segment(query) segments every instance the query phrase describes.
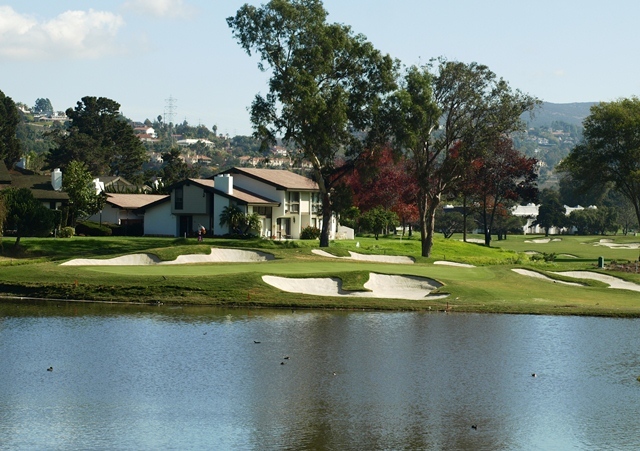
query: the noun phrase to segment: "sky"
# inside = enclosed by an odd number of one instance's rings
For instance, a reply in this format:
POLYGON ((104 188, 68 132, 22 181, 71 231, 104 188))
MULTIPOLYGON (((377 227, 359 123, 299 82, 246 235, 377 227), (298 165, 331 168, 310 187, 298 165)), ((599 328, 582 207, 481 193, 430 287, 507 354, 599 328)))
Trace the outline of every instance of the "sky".
MULTIPOLYGON (((75 106, 83 96, 107 97, 120 103, 123 115, 140 122, 173 112, 173 122, 208 126, 231 136, 252 134, 248 109, 256 93, 266 94, 268 75, 258 69, 258 59, 247 55, 235 40, 225 20, 246 3, 258 6, 266 1, 206 0, 0 0, 0 91, 17 102, 33 106, 38 98, 49 98, 55 110, 62 111, 75 106)), ((628 0, 540 0, 533 2, 506 0, 324 0, 328 21, 350 25, 355 33, 364 34, 375 47, 407 66, 424 64, 434 57, 484 64, 515 89, 552 103, 611 101, 640 94, 640 27, 636 26, 640 11, 640 2, 628 0)))

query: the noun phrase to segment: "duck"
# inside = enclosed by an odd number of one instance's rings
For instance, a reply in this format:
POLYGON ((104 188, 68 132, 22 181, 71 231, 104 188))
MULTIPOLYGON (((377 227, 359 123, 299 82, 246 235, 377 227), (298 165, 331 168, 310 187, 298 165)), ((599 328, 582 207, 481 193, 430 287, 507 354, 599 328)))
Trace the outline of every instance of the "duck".
POLYGON ((48 369, 47 367, 47 371, 52 372, 53 371, 53 367, 51 365, 48 369))

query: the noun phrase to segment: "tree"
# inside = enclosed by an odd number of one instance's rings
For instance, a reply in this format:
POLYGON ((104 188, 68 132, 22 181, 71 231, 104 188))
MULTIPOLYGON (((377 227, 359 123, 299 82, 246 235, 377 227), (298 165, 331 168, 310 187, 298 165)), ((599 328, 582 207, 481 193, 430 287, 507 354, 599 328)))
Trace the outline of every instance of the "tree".
POLYGON ((512 139, 501 137, 492 146, 488 147, 487 152, 473 162, 471 176, 466 182, 472 188, 473 198, 479 202, 481 210, 481 218, 486 246, 490 245, 493 226, 497 213, 503 216, 508 216, 505 202, 526 201, 534 200, 537 196, 536 174, 536 159, 526 157, 513 147, 512 139))
POLYGON ((550 189, 544 189, 541 194, 541 203, 538 212, 538 216, 532 225, 539 225, 545 229, 545 236, 549 236, 549 231, 551 227, 564 227, 567 223, 567 219, 564 206, 559 199, 559 194, 557 191, 550 189))
POLYGON ((16 130, 20 121, 20 116, 17 108, 13 100, 0 91, 0 157, 5 163, 8 168, 12 168, 14 164, 20 160, 21 156, 21 152, 20 143, 16 136, 16 130))
POLYGON ((534 98, 511 89, 505 81, 497 78, 486 66, 475 63, 468 64, 439 60, 437 70, 432 74, 429 66, 423 68, 411 67, 407 70, 401 87, 392 98, 390 112, 391 121, 397 147, 406 153, 412 162, 412 169, 417 182, 417 199, 422 245, 422 256, 430 256, 433 244, 435 212, 444 195, 455 193, 469 166, 476 156, 483 154, 490 143, 495 143, 498 138, 520 129, 524 126, 520 115, 533 109, 539 102, 534 98))
POLYGON ((175 183, 185 180, 189 178, 194 178, 198 176, 198 170, 186 164, 181 155, 181 149, 174 147, 167 152, 162 154, 163 164, 161 171, 163 192, 170 186, 175 183))
POLYGON ((6 209, 5 228, 10 230, 14 230, 16 235, 15 247, 19 247, 20 237, 27 236, 45 236, 53 231, 55 219, 53 211, 45 207, 41 202, 36 199, 28 188, 7 188, 1 192, 6 209))
POLYGON ((54 110, 50 101, 48 98, 38 98, 35 102, 33 109, 33 113, 48 116, 54 115, 54 110))
POLYGON ((375 239, 378 240, 380 233, 387 234, 390 228, 394 227, 399 223, 397 215, 393 212, 380 206, 377 206, 360 215, 360 223, 362 228, 374 234, 375 239))
POLYGON ((630 201, 640 223, 640 132, 640 99, 633 97, 612 102, 604 102, 593 106, 589 116, 583 121, 584 129, 582 142, 571 150, 569 155, 559 166, 558 170, 570 174, 577 187, 583 192, 592 187, 604 188, 609 184, 630 201))
POLYGON ((93 184, 93 177, 89 172, 87 166, 83 162, 75 161, 71 161, 67 167, 63 177, 63 190, 69 195, 69 223, 74 227, 77 220, 86 217, 90 216, 100 211, 104 207, 105 198, 102 193, 97 193, 93 184))
POLYGON ((329 229, 332 213, 332 190, 346 170, 362 160, 363 150, 380 137, 375 122, 384 94, 394 88, 394 62, 388 55, 384 56, 360 35, 355 35, 347 25, 326 23, 327 14, 320 0, 273 0, 259 8, 246 4, 239 9, 235 16, 227 19, 234 36, 250 56, 255 51, 260 57, 259 69, 270 70, 269 93, 265 96, 257 95, 251 106, 251 118, 255 131, 254 136, 262 140, 265 145, 274 144, 279 136, 298 151, 292 151, 294 158, 302 157, 311 163, 314 177, 319 186, 322 198, 322 227, 320 247, 329 246, 329 229), (343 165, 337 167, 336 156, 341 153, 343 165))
POLYGON ((462 213, 455 211, 449 212, 445 212, 442 206, 440 205, 436 211, 435 220, 435 230, 443 234, 446 239, 450 238, 454 233, 463 231, 464 225, 464 219, 462 213))
POLYGON ((64 170, 69 163, 75 160, 85 163, 92 174, 101 175, 118 175, 126 178, 134 182, 139 182, 142 177, 142 165, 147 160, 144 146, 136 136, 131 125, 121 115, 119 111, 120 105, 111 99, 101 97, 97 98, 87 96, 77 103, 75 109, 70 108, 65 111, 71 123, 69 130, 55 130, 50 132, 56 147, 50 151, 47 157, 47 162, 50 168, 60 167, 64 170))
POLYGON ((244 217, 245 215, 240 208, 234 205, 235 206, 225 206, 221 212, 219 222, 220 226, 228 225, 230 233, 241 234, 242 232, 242 227, 244 223, 244 217))

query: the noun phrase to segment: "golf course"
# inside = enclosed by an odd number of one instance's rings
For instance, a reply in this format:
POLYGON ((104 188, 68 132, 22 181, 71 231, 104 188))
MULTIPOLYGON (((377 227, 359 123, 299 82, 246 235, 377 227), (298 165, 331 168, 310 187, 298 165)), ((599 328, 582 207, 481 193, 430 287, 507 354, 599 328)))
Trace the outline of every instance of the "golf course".
POLYGON ((15 249, 13 238, 2 237, 0 260, 0 297, 7 302, 22 302, 36 300, 135 303, 154 305, 180 305, 288 308, 405 310, 447 312, 506 313, 640 317, 640 275, 636 264, 640 250, 640 236, 510 236, 487 247, 478 243, 480 236, 469 236, 465 243, 460 234, 448 239, 437 237, 430 258, 420 257, 420 241, 416 238, 394 236, 377 240, 367 237, 332 242, 329 248, 318 249, 317 241, 279 241, 258 239, 240 240, 216 238, 206 240, 142 237, 23 238, 15 249))

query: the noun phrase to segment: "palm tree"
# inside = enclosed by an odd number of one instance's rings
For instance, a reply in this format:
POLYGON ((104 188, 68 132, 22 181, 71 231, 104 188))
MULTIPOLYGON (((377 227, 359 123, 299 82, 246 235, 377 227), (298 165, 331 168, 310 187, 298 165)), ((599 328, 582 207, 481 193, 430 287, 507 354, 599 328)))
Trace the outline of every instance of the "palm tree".
POLYGON ((225 206, 220 216, 220 226, 228 225, 230 232, 235 233, 241 233, 241 228, 244 224, 245 215, 240 208, 234 205, 235 206, 225 206))

